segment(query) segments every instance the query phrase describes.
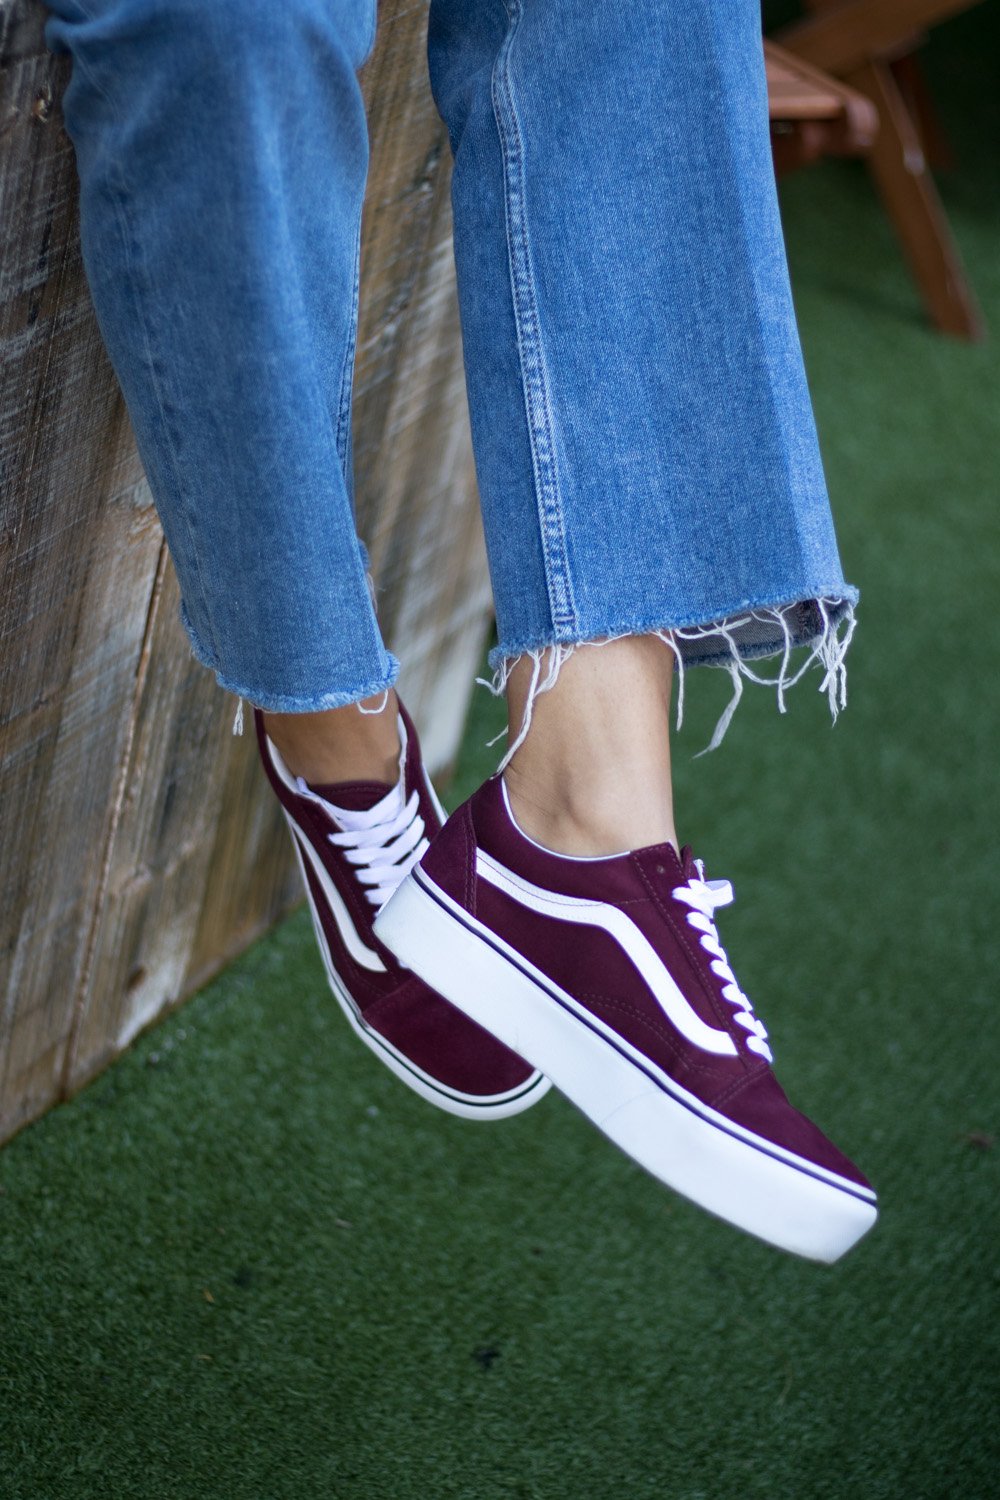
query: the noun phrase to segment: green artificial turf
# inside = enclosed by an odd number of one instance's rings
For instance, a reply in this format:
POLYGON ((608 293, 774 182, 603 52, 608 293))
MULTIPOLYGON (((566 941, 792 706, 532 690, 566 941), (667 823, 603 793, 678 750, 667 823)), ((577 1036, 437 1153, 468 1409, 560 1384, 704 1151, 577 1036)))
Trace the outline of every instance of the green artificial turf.
MULTIPOLYGON (((681 832, 739 895, 720 925, 742 982, 768 1022, 785 1086, 871 1174, 883 1198, 880 1225, 842 1264, 827 1269, 790 1259, 709 1218, 657 1186, 554 1094, 525 1116, 490 1127, 452 1120, 419 1101, 358 1045, 329 996, 302 910, 78 1096, 21 1134, 0 1155, 0 1497, 4 1500, 293 1500, 693 1500, 980 1497, 998 1494, 998 1101, 997 780, 1000 300, 996 7, 982 7, 940 29, 928 48, 928 71, 962 164, 942 185, 951 219, 995 336, 973 348, 930 332, 862 167, 840 162, 797 174, 781 188, 796 298, 847 575, 862 589, 847 711, 833 729, 814 675, 795 688, 783 719, 766 691, 749 688, 721 750, 694 761, 729 690, 724 673, 693 674, 675 761, 681 832)), ((496 762, 481 746, 503 713, 480 689, 452 801, 496 762)))

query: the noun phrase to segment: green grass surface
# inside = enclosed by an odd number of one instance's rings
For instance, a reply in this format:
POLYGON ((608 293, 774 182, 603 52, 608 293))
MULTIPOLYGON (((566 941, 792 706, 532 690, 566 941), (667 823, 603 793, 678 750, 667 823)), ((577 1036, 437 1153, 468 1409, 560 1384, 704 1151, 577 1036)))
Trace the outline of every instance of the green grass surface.
MULTIPOLYGON (((739 1497, 990 1497, 1000 1490, 998 1294, 997 897, 998 423, 1000 280, 994 6, 944 27, 930 46, 930 74, 963 164, 943 185, 951 219, 994 330, 993 342, 973 349, 930 333, 862 168, 845 162, 798 174, 782 188, 794 284, 847 574, 862 590, 847 712, 832 730, 814 676, 798 686, 782 719, 765 691, 750 689, 719 753, 694 761, 728 692, 723 673, 693 674, 676 766, 682 835, 737 886, 738 906, 723 915, 723 939, 770 1028, 785 1086, 868 1170, 882 1194, 882 1222, 842 1265, 823 1269, 787 1258, 712 1220, 657 1186, 554 1094, 523 1118, 487 1127, 451 1120, 420 1102, 356 1043, 328 995, 305 915, 300 911, 77 1098, 18 1136, 0 1156, 0 1496, 3 1500, 212 1499, 735 1500, 739 1497)), ((494 764, 482 747, 498 709, 480 689, 452 799, 494 764)))

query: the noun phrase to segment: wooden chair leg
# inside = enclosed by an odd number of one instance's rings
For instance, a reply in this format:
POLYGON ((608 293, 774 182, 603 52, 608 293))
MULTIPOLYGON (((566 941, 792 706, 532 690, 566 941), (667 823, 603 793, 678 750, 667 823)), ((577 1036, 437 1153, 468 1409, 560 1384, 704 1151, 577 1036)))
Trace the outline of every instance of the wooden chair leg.
POLYGON ((936 109, 921 66, 915 52, 892 59, 890 64, 893 75, 906 103, 908 112, 916 125, 923 145, 928 164, 934 171, 948 171, 956 169, 957 163, 954 150, 936 109))
POLYGON ((970 287, 943 208, 927 167, 921 139, 887 63, 869 62, 852 71, 846 81, 873 99, 878 109, 881 127, 867 162, 920 289, 931 320, 940 331, 973 341, 985 336, 983 317, 970 287))

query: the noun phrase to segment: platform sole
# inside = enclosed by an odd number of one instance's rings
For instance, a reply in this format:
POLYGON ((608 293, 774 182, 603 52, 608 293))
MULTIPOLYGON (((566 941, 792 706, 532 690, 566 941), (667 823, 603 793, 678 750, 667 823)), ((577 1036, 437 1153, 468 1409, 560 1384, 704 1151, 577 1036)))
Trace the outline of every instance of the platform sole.
POLYGON ((852 1247, 877 1221, 874 1194, 742 1128, 688 1094, 446 894, 419 867, 407 877, 376 919, 375 934, 405 966, 548 1077, 601 1131, 656 1178, 711 1213, 777 1247, 812 1260, 831 1264, 852 1247))

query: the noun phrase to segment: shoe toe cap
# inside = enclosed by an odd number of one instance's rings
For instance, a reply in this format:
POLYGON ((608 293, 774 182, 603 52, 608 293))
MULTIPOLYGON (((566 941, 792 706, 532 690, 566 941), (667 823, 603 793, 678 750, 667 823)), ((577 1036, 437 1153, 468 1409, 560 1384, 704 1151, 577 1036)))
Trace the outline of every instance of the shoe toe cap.
POLYGON ((868 1181, 858 1168, 809 1118, 793 1107, 772 1073, 768 1069, 751 1077, 737 1095, 726 1102, 725 1113, 733 1121, 779 1146, 867 1191, 874 1191, 868 1181))
POLYGON ((535 1069, 479 1025, 413 975, 392 992, 366 1009, 364 1020, 420 1070, 449 1089, 487 1100, 521 1088, 537 1073, 535 1069))

